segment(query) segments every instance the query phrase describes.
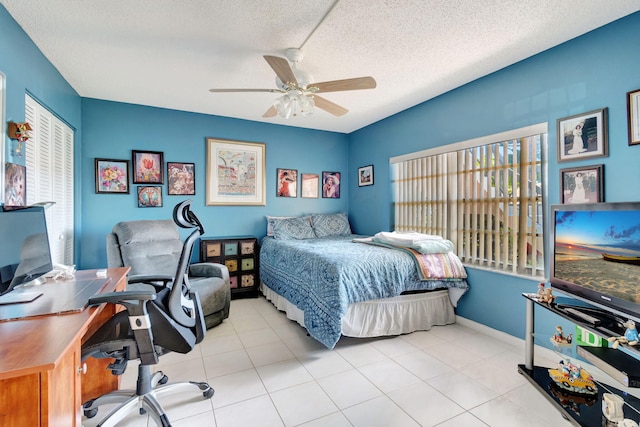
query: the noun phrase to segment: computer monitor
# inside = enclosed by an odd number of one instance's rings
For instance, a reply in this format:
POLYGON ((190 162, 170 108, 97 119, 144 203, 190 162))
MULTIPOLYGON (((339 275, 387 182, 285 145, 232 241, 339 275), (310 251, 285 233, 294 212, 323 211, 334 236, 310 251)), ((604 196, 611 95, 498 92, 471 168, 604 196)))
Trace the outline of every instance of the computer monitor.
POLYGON ((46 274, 53 270, 52 261, 48 236, 44 207, 40 206, 13 209, 0 211, 0 295, 7 293, 17 286, 43 282, 46 274))

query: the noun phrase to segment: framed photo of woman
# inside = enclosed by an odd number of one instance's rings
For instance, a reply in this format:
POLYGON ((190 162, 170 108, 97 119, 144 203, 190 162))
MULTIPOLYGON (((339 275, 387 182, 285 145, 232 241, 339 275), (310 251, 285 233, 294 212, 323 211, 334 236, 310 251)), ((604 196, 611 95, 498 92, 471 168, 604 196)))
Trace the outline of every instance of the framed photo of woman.
POLYGON ((603 172, 604 164, 598 165, 564 169, 560 170, 561 196, 561 202, 564 204, 576 204, 604 202, 604 195, 603 172))
POLYGON ((277 188, 276 197, 297 197, 297 170, 289 169, 285 169, 277 168, 277 188))
POLYGON ((557 134, 558 162, 566 161, 581 160, 586 158, 603 157, 608 156, 607 108, 605 108, 564 118, 557 119, 557 134))
POLYGON ((340 198, 340 180, 341 176, 340 172, 331 172, 324 171, 322 174, 322 198, 340 198))

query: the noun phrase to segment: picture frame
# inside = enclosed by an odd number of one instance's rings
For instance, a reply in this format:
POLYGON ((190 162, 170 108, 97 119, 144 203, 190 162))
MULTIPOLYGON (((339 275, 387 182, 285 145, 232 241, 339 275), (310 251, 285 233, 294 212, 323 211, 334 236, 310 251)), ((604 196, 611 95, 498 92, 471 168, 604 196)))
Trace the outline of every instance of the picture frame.
POLYGON ((628 131, 629 145, 635 145, 640 144, 640 89, 638 89, 633 91, 627 92, 627 101, 628 123, 628 131))
POLYGON ((164 165, 163 152, 151 151, 144 151, 132 150, 133 178, 133 184, 164 184, 164 172, 163 174, 164 165))
POLYGON ((358 168, 358 186, 360 187, 365 186, 369 186, 374 184, 374 178, 373 165, 369 165, 362 167, 358 168))
POLYGON ((301 176, 301 198, 319 198, 319 174, 302 173, 301 176))
POLYGON ((297 179, 298 171, 293 169, 288 169, 278 168, 276 176, 276 197, 297 197, 297 179))
POLYGON ((265 143, 260 143, 237 141, 212 138, 206 138, 207 152, 206 191, 206 205, 266 205, 265 150, 265 143))
POLYGON ((607 118, 608 108, 604 108, 563 118, 557 120, 557 134, 558 162, 580 160, 588 158, 604 157, 608 156, 608 122, 607 118))
POLYGON ((322 198, 340 198, 341 172, 322 171, 322 198))
POLYGON ((130 194, 129 181, 129 160, 124 160, 100 158, 95 158, 95 192, 98 194, 130 194))
POLYGON ((162 192, 162 186, 137 186, 137 193, 138 207, 142 208, 153 207, 163 207, 162 192))
POLYGON ((168 195, 195 195, 195 163, 175 162, 167 162, 167 178, 168 186, 167 191, 168 195))
POLYGON ((561 204, 578 204, 604 202, 604 164, 597 165, 562 169, 560 171, 561 204))
POLYGON ((12 207, 22 207, 26 206, 27 194, 27 171, 26 166, 7 162, 4 166, 4 208, 12 207))

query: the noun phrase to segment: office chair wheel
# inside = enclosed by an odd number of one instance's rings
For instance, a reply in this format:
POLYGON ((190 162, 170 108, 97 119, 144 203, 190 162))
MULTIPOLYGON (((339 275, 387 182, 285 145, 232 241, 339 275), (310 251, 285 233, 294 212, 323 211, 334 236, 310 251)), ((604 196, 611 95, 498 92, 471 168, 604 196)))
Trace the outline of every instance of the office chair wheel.
MULTIPOLYGON (((98 408, 94 408, 92 409, 85 409, 84 412, 84 416, 87 418, 92 418, 96 416, 98 412, 98 408)), ((91 401, 87 403, 91 405, 91 401)))
POLYGON ((143 408, 139 408, 139 413, 140 415, 144 415, 148 412, 143 408))
POLYGON ((213 397, 215 390, 211 388, 209 388, 209 389, 204 392, 203 391, 203 396, 205 399, 209 399, 213 397))

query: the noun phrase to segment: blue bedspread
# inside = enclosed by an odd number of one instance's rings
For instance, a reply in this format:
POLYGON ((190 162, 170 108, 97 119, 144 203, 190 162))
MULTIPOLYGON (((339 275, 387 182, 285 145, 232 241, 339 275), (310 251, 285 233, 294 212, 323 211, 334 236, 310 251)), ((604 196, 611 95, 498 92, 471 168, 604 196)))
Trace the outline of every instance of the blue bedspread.
POLYGON ((303 311, 305 325, 310 335, 328 347, 333 348, 341 336, 341 324, 348 305, 357 302, 396 296, 405 291, 430 290, 441 288, 450 288, 450 297, 454 306, 469 287, 465 279, 442 279, 420 280, 414 262, 408 254, 388 248, 352 242, 355 235, 299 240, 279 240, 269 237, 263 239, 260 252, 260 279, 267 286, 303 311), (451 287, 457 291, 451 293, 451 287))

